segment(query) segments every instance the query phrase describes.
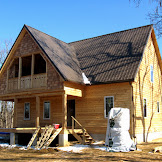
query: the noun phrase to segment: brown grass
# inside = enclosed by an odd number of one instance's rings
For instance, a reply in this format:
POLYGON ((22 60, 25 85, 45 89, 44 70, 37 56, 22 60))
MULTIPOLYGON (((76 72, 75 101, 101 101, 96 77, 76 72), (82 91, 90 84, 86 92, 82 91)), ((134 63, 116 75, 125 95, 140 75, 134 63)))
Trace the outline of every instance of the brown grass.
POLYGON ((18 148, 9 149, 0 147, 0 161, 39 161, 47 162, 50 161, 78 161, 82 162, 101 161, 116 161, 123 162, 121 161, 141 162, 151 161, 155 162, 158 161, 162 161, 162 153, 150 153, 148 152, 152 152, 154 148, 158 146, 162 146, 162 142, 157 142, 153 143, 145 143, 138 145, 138 148, 143 150, 141 151, 134 151, 126 153, 120 153, 122 152, 116 153, 108 152, 99 150, 92 148, 90 148, 86 149, 79 153, 68 152, 58 151, 57 148, 51 148, 39 150, 32 150, 34 149, 26 150, 21 150, 18 148))

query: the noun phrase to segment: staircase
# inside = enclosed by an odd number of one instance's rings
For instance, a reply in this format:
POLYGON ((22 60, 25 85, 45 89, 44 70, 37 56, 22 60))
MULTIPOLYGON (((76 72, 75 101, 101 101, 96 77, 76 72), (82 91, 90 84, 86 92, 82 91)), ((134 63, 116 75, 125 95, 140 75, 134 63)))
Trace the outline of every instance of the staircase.
POLYGON ((72 116, 71 115, 72 119, 72 130, 71 134, 82 144, 86 145, 90 145, 93 141, 94 142, 93 138, 89 135, 86 129, 84 128, 83 127, 79 122, 78 120, 77 120, 72 116), (78 130, 80 131, 76 131, 74 127, 75 127, 75 122, 82 128, 80 129, 78 130))

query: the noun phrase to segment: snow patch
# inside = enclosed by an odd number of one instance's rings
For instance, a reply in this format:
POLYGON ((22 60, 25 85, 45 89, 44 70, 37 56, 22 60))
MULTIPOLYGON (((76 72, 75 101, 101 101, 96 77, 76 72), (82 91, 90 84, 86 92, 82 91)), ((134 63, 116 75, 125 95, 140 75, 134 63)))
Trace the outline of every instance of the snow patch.
POLYGON ((91 84, 87 77, 86 77, 85 73, 82 73, 83 80, 85 84, 91 84))

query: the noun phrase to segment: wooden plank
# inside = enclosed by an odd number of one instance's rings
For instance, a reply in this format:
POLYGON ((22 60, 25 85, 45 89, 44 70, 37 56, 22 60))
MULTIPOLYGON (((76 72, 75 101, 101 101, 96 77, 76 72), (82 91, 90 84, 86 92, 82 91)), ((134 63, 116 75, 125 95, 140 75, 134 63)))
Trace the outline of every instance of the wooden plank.
POLYGON ((65 93, 68 95, 77 96, 78 97, 82 97, 82 91, 79 89, 72 88, 64 86, 65 93))
POLYGON ((40 97, 38 96, 36 96, 36 127, 39 127, 40 125, 40 97))
POLYGON ((35 62, 34 57, 35 59, 34 54, 32 54, 32 58, 31 71, 31 88, 33 88, 33 81, 34 69, 34 60, 35 62))
POLYGON ((18 80, 18 89, 22 88, 21 87, 21 82, 22 68, 22 59, 23 58, 19 57, 19 67, 18 80))
POLYGON ((18 99, 16 98, 14 98, 14 117, 13 126, 14 128, 17 127, 17 113, 18 99))
POLYGON ((39 133, 40 127, 38 127, 34 133, 32 137, 27 146, 27 149, 29 149, 34 141, 38 133, 39 133))
POLYGON ((47 142, 46 142, 44 146, 47 147, 48 147, 57 136, 60 132, 61 132, 62 128, 58 128, 57 130, 56 128, 54 133, 47 142))
POLYGON ((63 114, 62 123, 63 130, 67 128, 67 94, 62 94, 62 110, 63 114))

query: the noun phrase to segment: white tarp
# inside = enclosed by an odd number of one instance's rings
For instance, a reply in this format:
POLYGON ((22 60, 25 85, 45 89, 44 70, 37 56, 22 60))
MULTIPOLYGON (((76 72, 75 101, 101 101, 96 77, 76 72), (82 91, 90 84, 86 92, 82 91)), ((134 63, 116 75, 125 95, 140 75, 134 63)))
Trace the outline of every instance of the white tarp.
POLYGON ((109 113, 108 118, 107 130, 106 134, 105 145, 108 146, 108 151, 113 151, 117 152, 119 151, 126 152, 131 150, 135 150, 135 146, 133 141, 131 139, 128 130, 129 132, 130 124, 130 113, 128 108, 112 108, 109 113))

